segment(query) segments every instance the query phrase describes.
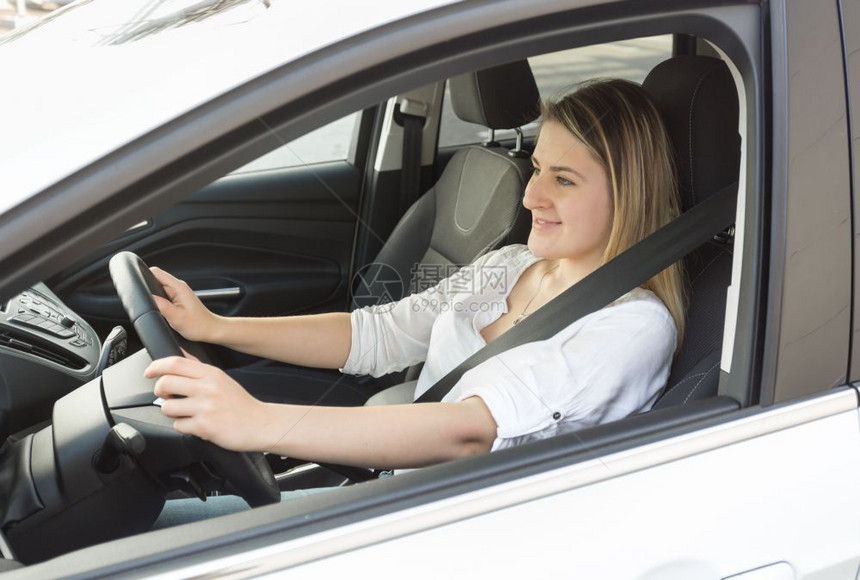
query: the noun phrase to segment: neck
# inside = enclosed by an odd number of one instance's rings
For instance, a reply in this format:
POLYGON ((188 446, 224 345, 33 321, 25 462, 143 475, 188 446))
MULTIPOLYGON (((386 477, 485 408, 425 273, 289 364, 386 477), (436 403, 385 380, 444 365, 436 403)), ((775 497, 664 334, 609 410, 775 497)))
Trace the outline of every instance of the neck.
POLYGON ((576 260, 563 258, 555 260, 548 259, 544 268, 544 272, 547 273, 545 283, 549 287, 558 293, 563 291, 577 283, 599 267, 598 263, 588 263, 581 260, 576 260))

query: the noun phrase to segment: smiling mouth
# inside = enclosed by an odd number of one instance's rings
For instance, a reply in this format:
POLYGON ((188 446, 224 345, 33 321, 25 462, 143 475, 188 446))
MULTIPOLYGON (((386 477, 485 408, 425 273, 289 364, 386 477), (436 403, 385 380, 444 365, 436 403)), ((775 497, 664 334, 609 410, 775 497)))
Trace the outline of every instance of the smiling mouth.
POLYGON ((532 227, 538 229, 543 229, 559 225, 562 223, 560 222, 547 220, 538 218, 533 219, 532 227))

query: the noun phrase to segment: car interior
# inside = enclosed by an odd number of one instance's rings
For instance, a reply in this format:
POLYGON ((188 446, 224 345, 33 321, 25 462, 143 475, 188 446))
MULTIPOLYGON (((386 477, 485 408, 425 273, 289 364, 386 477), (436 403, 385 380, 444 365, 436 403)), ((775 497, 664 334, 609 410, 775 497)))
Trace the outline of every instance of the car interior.
MULTIPOLYGON (((574 52, 597 49, 588 45, 540 59, 516 60, 453 77, 393 97, 319 129, 315 142, 340 149, 333 158, 316 161, 292 141, 190 194, 186 200, 138 224, 84 258, 5 303, 1 341, 5 382, 37 385, 30 389, 4 388, 2 465, 0 525, 5 536, 0 551, 9 560, 32 564, 86 546, 147 531, 166 498, 239 491, 252 505, 264 505, 281 490, 349 484, 377 478, 374 470, 312 465, 282 457, 230 453, 174 434, 152 402, 151 384, 140 380, 153 332, 127 322, 139 294, 151 288, 138 261, 107 267, 118 252, 129 252, 186 280, 213 311, 226 315, 267 316, 345 310, 387 302, 426 288, 490 250, 527 239, 532 219, 521 203, 529 174, 540 98, 560 94, 582 78, 568 78, 574 52), (466 137, 455 144, 445 143, 447 126, 466 137), (287 153, 296 157, 292 165, 281 162, 287 153)), ((660 434, 741 408, 741 402, 718 391, 725 374, 724 335, 730 343, 735 314, 730 297, 741 268, 734 256, 736 227, 712 233, 711 239, 685 258, 689 303, 686 339, 673 364, 670 379, 652 412, 624 420, 624 425, 602 425, 504 452, 516 469, 505 475, 484 457, 470 460, 467 476, 458 467, 440 466, 466 479, 492 481, 526 471, 529 455, 564 463, 586 455, 592 444, 621 444, 633 434, 660 434)), ((683 211, 742 180, 743 96, 736 67, 718 48, 702 38, 676 35, 661 38, 662 53, 650 37, 639 48, 651 60, 628 76, 642 83, 663 115, 672 138, 683 211)), ((201 355, 226 369, 260 399, 338 405, 410 403, 419 367, 377 379, 260 360, 205 344, 201 355)), ((621 39, 596 55, 604 76, 614 76, 606 55, 638 39, 621 39)), ((408 493, 409 474, 373 483, 393 492, 408 493)))

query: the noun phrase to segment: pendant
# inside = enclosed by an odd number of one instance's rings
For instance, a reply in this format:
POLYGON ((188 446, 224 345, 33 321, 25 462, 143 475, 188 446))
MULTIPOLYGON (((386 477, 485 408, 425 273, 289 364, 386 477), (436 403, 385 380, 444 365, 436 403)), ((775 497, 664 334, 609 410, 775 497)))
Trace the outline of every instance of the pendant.
POLYGON ((521 314, 513 321, 513 325, 517 325, 525 316, 525 314, 521 314))

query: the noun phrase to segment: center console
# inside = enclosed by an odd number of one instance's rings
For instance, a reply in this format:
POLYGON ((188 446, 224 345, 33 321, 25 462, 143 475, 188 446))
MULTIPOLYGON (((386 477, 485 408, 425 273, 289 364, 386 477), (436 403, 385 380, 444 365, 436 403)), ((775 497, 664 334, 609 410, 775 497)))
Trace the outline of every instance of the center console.
POLYGON ((52 406, 55 400, 94 377, 97 369, 101 345, 98 337, 92 328, 72 311, 46 286, 39 283, 9 300, 0 309, 0 368, 4 369, 0 381, 0 437, 4 438, 9 434, 49 419, 52 406))

